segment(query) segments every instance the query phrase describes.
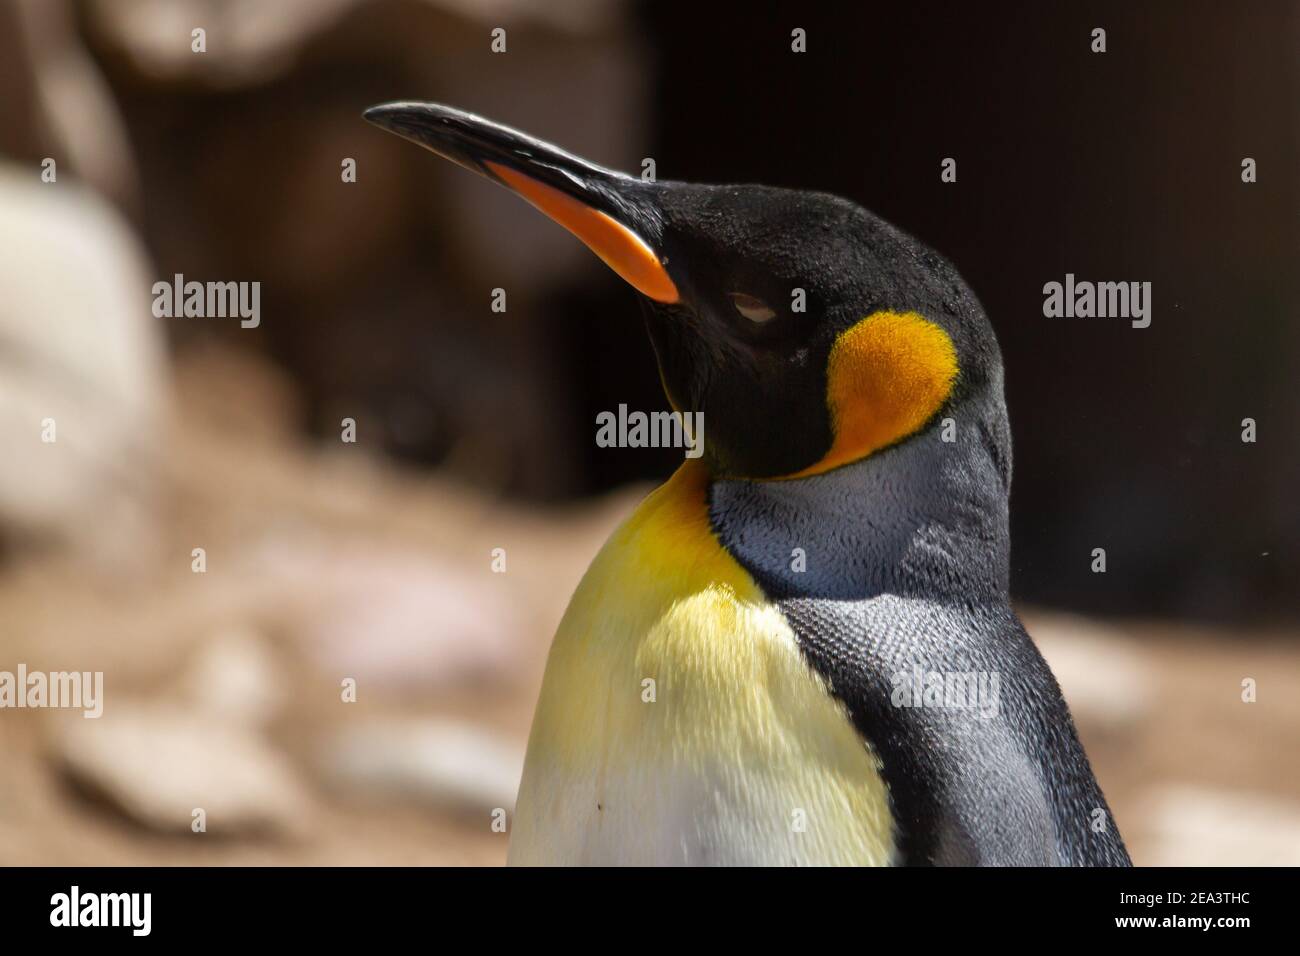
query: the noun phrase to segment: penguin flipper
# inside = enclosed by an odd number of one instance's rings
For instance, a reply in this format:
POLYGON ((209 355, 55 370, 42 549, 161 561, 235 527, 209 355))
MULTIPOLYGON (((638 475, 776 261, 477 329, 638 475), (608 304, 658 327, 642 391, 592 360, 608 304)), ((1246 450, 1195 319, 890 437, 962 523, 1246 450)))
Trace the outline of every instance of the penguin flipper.
POLYGON ((893 595, 881 595, 862 601, 789 600, 781 603, 809 662, 842 701, 860 734, 879 756, 892 803, 899 863, 906 865, 1131 865, 1078 737, 1058 684, 1010 607, 978 611, 893 595), (946 699, 950 685, 974 691, 974 701, 946 699))

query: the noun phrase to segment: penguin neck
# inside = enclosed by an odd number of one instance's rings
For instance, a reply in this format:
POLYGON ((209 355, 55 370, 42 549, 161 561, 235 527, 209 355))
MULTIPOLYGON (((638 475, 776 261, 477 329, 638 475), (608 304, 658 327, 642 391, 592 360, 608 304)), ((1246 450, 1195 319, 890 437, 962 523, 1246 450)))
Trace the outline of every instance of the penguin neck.
POLYGON ((859 601, 886 593, 961 604, 1004 605, 1008 602, 1009 553, 1008 502, 1010 471, 1009 434, 1004 413, 978 417, 945 433, 942 418, 902 443, 823 474, 804 478, 773 481, 721 479, 710 482, 709 517, 716 536, 774 600, 804 597, 859 601))

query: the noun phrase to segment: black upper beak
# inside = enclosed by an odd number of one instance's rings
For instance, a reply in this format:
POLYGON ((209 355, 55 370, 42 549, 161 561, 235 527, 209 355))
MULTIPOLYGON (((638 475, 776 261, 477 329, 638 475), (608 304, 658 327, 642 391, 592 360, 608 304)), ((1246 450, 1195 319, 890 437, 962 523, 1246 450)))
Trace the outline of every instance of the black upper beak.
POLYGON ((620 180, 625 189, 632 180, 628 177, 597 166, 552 145, 474 114, 438 104, 415 102, 396 102, 371 107, 362 114, 366 120, 430 150, 465 168, 507 186, 485 163, 489 161, 514 169, 593 206, 609 204, 615 212, 622 201, 613 187, 620 180))
POLYGON ((654 201, 652 184, 600 167, 535 138, 467 112, 432 103, 398 102, 372 107, 363 114, 367 120, 513 190, 580 238, 623 278, 648 297, 661 302, 677 302, 677 289, 665 268, 659 251, 664 227, 654 201))

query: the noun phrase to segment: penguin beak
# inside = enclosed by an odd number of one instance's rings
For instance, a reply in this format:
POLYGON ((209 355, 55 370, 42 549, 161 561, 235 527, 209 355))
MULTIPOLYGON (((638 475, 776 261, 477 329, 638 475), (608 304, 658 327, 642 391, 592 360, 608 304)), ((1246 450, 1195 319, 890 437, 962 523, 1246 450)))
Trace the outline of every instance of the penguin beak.
POLYGON ((398 102, 373 107, 365 111, 364 119, 512 190, 576 236, 628 283, 650 299, 667 304, 678 302, 681 297, 656 247, 662 236, 662 220, 650 199, 648 184, 592 164, 552 145, 464 111, 432 103, 398 102))

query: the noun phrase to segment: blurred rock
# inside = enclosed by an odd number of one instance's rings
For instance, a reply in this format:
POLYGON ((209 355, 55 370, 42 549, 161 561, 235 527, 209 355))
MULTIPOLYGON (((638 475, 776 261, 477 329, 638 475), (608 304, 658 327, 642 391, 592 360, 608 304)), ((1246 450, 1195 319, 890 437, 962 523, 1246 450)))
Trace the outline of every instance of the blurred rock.
POLYGON ((100 720, 70 719, 55 738, 54 751, 73 781, 140 825, 159 832, 190 833, 195 808, 205 810, 208 834, 296 834, 306 809, 306 796, 288 762, 254 735, 206 715, 197 715, 177 707, 110 700, 100 720))
POLYGON ((94 29, 116 49, 128 55, 139 72, 154 79, 198 78, 217 85, 236 85, 265 79, 291 69, 299 46, 356 4, 359 0, 278 0, 274 4, 253 0, 228 0, 218 5, 200 0, 95 0, 88 5, 94 29), (206 31, 205 52, 198 54, 192 50, 192 31, 198 27, 206 31))
MULTIPOLYGON (((235 86, 266 81, 292 69, 302 49, 338 25, 340 21, 360 7, 373 18, 382 7, 417 7, 414 3, 397 4, 373 0, 226 0, 218 5, 205 0, 89 0, 92 27, 111 47, 129 56, 138 72, 155 80, 201 79, 214 85, 235 86), (191 32, 198 27, 206 30, 206 52, 198 56, 191 50, 191 32)), ((624 5, 608 0, 424 0, 423 6, 453 18, 479 24, 537 26, 579 33, 606 26, 624 5)))
POLYGON ((7 94, 0 102, 0 152, 35 165, 46 157, 55 158, 64 183, 77 177, 127 210, 137 210, 139 201, 138 176, 121 110, 100 68, 86 50, 71 3, 61 0, 15 0, 0 10, 0 62, 7 64, 3 79, 7 94))
POLYGON ((5 448, 6 466, 0 470, 0 534, 62 539, 113 568, 128 564, 139 555, 158 502, 149 500, 154 491, 165 390, 161 335, 150 310, 149 264, 132 230, 104 201, 70 183, 42 184, 38 169, 0 166, 0 369, 0 447, 5 448), (43 441, 52 421, 56 441, 43 441))
POLYGON ((185 697, 197 710, 220 721, 251 728, 263 726, 270 721, 283 703, 283 695, 275 674, 275 663, 265 645, 255 632, 235 630, 224 633, 202 647, 182 682, 185 697))
POLYGON ((368 721, 337 734, 321 752, 320 760, 325 775, 339 784, 368 793, 397 795, 444 808, 488 814, 497 807, 512 811, 525 756, 521 745, 480 727, 459 720, 414 720, 368 721))
POLYGON ((1139 721, 1159 692, 1159 684, 1155 673, 1124 631, 1099 622, 1071 615, 1031 610, 1022 613, 1025 625, 1051 668, 1077 721, 1107 731, 1120 730, 1139 721))
POLYGON ((363 695, 368 683, 428 692, 468 683, 507 682, 517 673, 520 643, 531 642, 533 628, 522 620, 516 605, 500 600, 500 593, 471 572, 447 560, 393 549, 361 548, 316 555, 301 549, 291 553, 280 547, 262 554, 260 560, 284 577, 288 587, 303 581, 300 593, 309 602, 295 623, 295 634, 302 651, 323 673, 357 678, 363 695))
POLYGON ((1300 804, 1262 793, 1225 791, 1189 785, 1172 785, 1155 789, 1139 806, 1140 814, 1145 816, 1146 848, 1142 863, 1151 866, 1300 866, 1300 804))

